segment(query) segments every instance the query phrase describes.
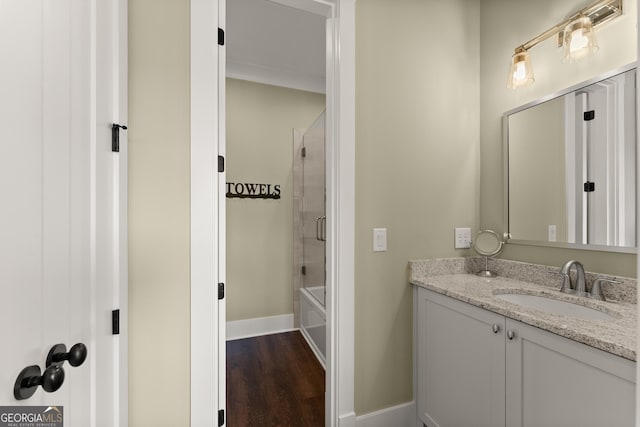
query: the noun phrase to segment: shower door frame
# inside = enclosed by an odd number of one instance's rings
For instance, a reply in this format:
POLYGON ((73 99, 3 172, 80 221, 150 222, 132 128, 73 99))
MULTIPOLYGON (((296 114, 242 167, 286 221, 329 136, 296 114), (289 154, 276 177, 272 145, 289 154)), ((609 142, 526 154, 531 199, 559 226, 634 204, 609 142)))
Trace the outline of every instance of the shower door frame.
MULTIPOLYGON (((224 185, 217 185, 225 178, 216 173, 212 164, 217 154, 224 154, 224 125, 225 111, 224 88, 224 59, 210 53, 218 27, 224 29, 224 0, 191 0, 191 66, 192 232, 191 260, 193 269, 191 283, 191 425, 205 425, 201 422, 212 418, 214 411, 209 402, 220 402, 223 409, 225 400, 224 353, 218 351, 219 337, 224 335, 224 303, 218 307, 218 301, 213 294, 213 287, 220 278, 224 278, 224 185)), ((355 427, 354 395, 355 281, 355 201, 355 0, 269 0, 274 2, 322 15, 327 18, 327 59, 326 63, 327 135, 326 159, 327 219, 327 294, 326 298, 327 326, 326 426, 355 427)))

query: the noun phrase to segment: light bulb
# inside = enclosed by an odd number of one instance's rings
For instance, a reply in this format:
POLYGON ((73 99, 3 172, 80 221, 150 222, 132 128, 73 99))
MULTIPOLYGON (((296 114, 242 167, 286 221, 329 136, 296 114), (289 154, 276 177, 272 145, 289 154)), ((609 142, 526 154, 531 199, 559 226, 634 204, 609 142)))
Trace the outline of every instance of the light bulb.
POLYGON ((514 82, 519 83, 523 81, 526 77, 526 69, 524 61, 521 61, 516 64, 516 69, 514 73, 513 78, 514 82))
POLYGON ((564 30, 563 42, 564 46, 564 62, 570 62, 582 58, 597 51, 598 47, 593 29, 592 21, 587 16, 582 16, 568 24, 564 30))
POLYGON ((513 89, 530 85, 534 82, 534 78, 531 64, 528 52, 521 48, 516 50, 511 61, 507 84, 507 87, 513 89))
POLYGON ((579 29, 572 32, 570 46, 570 52, 574 53, 588 46, 589 42, 589 38, 585 36, 582 29, 579 29))

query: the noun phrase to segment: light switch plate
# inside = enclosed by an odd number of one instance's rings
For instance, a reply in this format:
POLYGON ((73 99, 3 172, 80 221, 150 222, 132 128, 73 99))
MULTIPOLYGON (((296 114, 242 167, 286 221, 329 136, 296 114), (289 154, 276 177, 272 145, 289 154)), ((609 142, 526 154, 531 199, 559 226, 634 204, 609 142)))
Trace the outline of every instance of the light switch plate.
POLYGON ((465 249, 470 248, 471 244, 471 228, 455 228, 455 232, 454 247, 456 249, 465 249))
POLYGON ((557 240, 557 229, 556 225, 549 225, 548 228, 548 241, 551 242, 556 242, 557 240))
POLYGON ((387 228, 373 228, 373 251, 378 252, 387 251, 387 228))

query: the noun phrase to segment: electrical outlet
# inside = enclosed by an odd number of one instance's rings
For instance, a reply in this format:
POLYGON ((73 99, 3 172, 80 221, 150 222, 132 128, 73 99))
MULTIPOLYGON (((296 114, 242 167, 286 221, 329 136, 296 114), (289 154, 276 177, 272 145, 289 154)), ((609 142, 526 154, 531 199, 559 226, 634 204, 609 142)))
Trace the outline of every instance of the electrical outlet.
POLYGON ((455 228, 455 232, 454 247, 456 249, 465 249, 470 248, 471 244, 471 228, 455 228))
POLYGON ((387 250, 387 228, 373 228, 373 252, 382 252, 387 250))
POLYGON ((556 225, 549 225, 548 228, 548 241, 551 242, 556 242, 557 240, 557 230, 556 225))

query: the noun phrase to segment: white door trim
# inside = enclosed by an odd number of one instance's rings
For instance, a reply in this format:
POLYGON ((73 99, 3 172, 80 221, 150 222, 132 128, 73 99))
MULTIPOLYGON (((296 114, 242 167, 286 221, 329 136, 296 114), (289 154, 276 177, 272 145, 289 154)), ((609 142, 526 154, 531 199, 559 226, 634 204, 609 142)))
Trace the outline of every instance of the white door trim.
MULTIPOLYGON (((118 264, 117 278, 119 285, 117 292, 118 298, 120 337, 115 347, 115 355, 119 376, 117 387, 118 394, 116 403, 117 413, 113 415, 117 425, 121 427, 127 427, 129 416, 129 399, 128 388, 129 384, 128 317, 128 289, 128 145, 128 137, 126 132, 121 132, 120 141, 123 148, 119 155, 120 159, 118 172, 119 176, 118 207, 118 223, 117 228, 119 235, 115 236, 119 259, 118 264)), ((114 46, 117 53, 114 57, 114 106, 117 111, 114 112, 114 119, 119 121, 126 125, 128 121, 128 0, 117 0, 114 6, 114 46)))
POLYGON ((334 69, 327 71, 327 131, 331 136, 327 141, 327 284, 327 425, 345 427, 355 426, 356 421, 354 405, 355 333, 355 299, 354 295, 355 283, 355 66, 355 0, 336 0, 335 18, 328 20, 328 34, 332 39, 331 47, 332 51, 328 53, 327 64, 334 69))
POLYGON ((218 402, 225 397, 219 395, 219 384, 226 379, 220 376, 218 367, 220 362, 218 353, 219 329, 217 286, 219 275, 218 225, 219 217, 218 200, 219 194, 217 166, 220 118, 218 104, 220 96, 218 84, 219 74, 219 61, 216 44, 219 21, 219 0, 191 0, 191 140, 190 202, 191 208, 190 254, 191 264, 191 374, 190 382, 191 400, 191 426, 206 426, 217 425, 218 402))

